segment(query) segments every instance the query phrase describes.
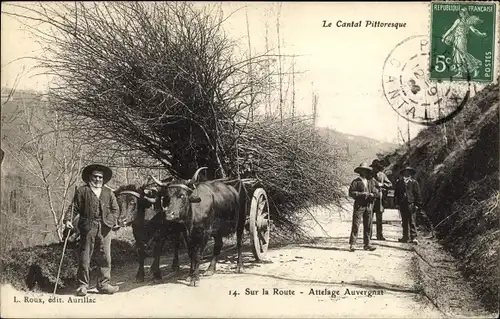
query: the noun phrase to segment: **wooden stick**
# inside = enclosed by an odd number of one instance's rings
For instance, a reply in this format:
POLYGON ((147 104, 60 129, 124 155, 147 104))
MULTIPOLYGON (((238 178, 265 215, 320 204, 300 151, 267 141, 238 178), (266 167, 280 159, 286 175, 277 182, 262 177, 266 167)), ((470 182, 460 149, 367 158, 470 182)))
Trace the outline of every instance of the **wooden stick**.
POLYGON ((64 242, 63 250, 62 255, 61 257, 58 271, 55 285, 53 294, 55 295, 56 293, 59 279, 61 270, 64 257, 67 244, 67 242, 70 236, 69 237, 69 233, 68 233, 64 242))

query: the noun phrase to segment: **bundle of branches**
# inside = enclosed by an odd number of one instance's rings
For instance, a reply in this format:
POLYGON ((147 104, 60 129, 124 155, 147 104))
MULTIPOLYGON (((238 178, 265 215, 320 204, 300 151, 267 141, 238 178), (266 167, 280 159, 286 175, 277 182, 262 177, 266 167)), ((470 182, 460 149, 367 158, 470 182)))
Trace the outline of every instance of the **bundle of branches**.
MULTIPOLYGON (((270 75, 266 65, 269 55, 250 58, 238 58, 236 45, 227 38, 222 28, 223 19, 222 10, 211 10, 209 5, 199 9, 192 3, 112 2, 90 3, 43 3, 36 7, 13 3, 11 7, 24 9, 23 15, 12 11, 11 15, 46 22, 51 26, 52 32, 44 32, 42 28, 34 29, 45 45, 46 58, 39 58, 40 65, 57 76, 57 81, 51 90, 50 97, 55 111, 66 118, 74 130, 81 131, 87 142, 100 143, 110 150, 137 152, 146 154, 163 164, 172 175, 182 178, 190 178, 196 169, 203 166, 208 167, 207 178, 240 177, 242 158, 252 155, 256 158, 256 172, 269 192, 274 210, 283 212, 314 204, 329 204, 339 196, 340 190, 335 171, 336 156, 308 125, 270 120, 248 123, 249 116, 265 97, 270 75)), ((288 213, 282 214, 289 225, 295 224, 288 213)))
POLYGON ((282 122, 269 118, 262 118, 255 122, 249 123, 238 141, 239 169, 244 171, 248 170, 260 180, 268 193, 275 215, 275 219, 278 224, 294 232, 298 231, 299 225, 295 219, 296 215, 289 213, 309 208, 313 205, 329 205, 333 203, 340 205, 340 200, 343 196, 342 189, 342 181, 338 172, 343 159, 340 153, 306 121, 302 119, 286 119, 282 122))
POLYGON ((196 10, 193 3, 110 2, 92 3, 57 3, 33 5, 12 4, 10 15, 45 22, 52 28, 50 33, 41 28, 33 30, 44 45, 45 57, 38 57, 41 66, 57 77, 51 89, 50 99, 55 108, 76 129, 85 134, 85 139, 97 143, 105 143, 108 149, 115 147, 121 151, 138 150, 161 162, 174 175, 187 179, 199 166, 208 166, 212 177, 228 175, 222 161, 235 141, 233 123, 247 114, 250 106, 256 102, 260 84, 264 82, 265 74, 259 75, 259 65, 266 58, 236 59, 235 46, 225 35, 222 29, 223 18, 222 11, 206 7, 196 10), (252 78, 246 74, 248 64, 255 64, 252 78), (24 14, 16 13, 22 9, 24 14))

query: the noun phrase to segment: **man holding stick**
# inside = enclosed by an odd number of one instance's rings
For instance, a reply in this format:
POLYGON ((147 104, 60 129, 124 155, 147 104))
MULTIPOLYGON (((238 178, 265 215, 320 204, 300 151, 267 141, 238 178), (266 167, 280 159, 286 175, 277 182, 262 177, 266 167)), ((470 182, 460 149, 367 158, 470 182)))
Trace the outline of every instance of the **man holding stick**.
MULTIPOLYGON (((388 189, 392 187, 392 183, 387 176, 383 171, 383 166, 378 159, 374 159, 371 165, 373 169, 372 175, 376 183, 376 185, 379 190, 379 197, 375 199, 373 211, 376 218, 376 240, 386 240, 383 234, 382 218, 384 210, 383 203, 383 195, 388 189)), ((373 231, 371 226, 371 232, 370 237, 373 231)))
POLYGON ((77 275, 77 279, 79 287, 76 292, 76 296, 86 296, 89 285, 89 275, 90 261, 93 254, 94 246, 98 244, 98 252, 99 258, 97 263, 100 271, 100 275, 98 279, 97 288, 100 293, 107 294, 112 294, 118 291, 119 287, 110 285, 111 265, 111 244, 112 234, 111 230, 117 230, 117 221, 119 214, 119 207, 115 195, 109 188, 103 187, 112 178, 112 173, 111 169, 103 165, 93 164, 84 168, 82 174, 82 178, 86 184, 78 188, 74 195, 73 202, 64 219, 65 228, 73 229, 72 221, 74 215, 79 214, 79 219, 78 226, 80 234, 80 240, 79 263, 77 275))

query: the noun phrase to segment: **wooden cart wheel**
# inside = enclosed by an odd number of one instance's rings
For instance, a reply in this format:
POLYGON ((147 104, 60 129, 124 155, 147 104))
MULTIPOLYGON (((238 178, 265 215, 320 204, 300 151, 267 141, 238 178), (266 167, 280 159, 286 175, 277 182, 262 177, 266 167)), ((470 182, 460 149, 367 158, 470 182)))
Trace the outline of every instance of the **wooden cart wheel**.
POLYGON ((257 261, 262 260, 267 252, 270 236, 270 217, 268 199, 265 191, 261 188, 258 188, 254 191, 250 208, 249 225, 250 235, 253 253, 257 261))

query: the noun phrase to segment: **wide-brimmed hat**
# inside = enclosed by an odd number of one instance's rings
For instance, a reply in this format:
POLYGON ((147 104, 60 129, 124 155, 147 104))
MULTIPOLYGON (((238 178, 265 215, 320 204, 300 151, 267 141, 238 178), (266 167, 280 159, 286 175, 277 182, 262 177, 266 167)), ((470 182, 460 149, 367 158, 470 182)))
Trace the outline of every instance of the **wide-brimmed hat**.
POLYGON ((408 171, 410 172, 410 174, 414 175, 416 172, 417 171, 413 168, 409 166, 408 166, 401 170, 401 173, 405 173, 403 172, 408 171))
POLYGON ((376 159, 375 158, 372 162, 372 164, 370 166, 373 168, 380 168, 380 169, 384 168, 384 167, 381 162, 380 160, 376 159))
POLYGON ((112 177, 112 171, 109 167, 99 164, 91 164, 84 168, 82 172, 82 179, 86 184, 89 180, 90 174, 94 171, 102 171, 103 173, 103 184, 106 184, 112 177))
POLYGON ((372 168, 369 166, 367 162, 362 162, 359 166, 354 169, 354 172, 359 173, 360 173, 360 171, 364 170, 370 172, 372 172, 372 168))

